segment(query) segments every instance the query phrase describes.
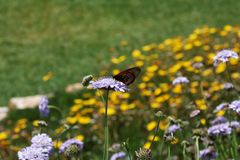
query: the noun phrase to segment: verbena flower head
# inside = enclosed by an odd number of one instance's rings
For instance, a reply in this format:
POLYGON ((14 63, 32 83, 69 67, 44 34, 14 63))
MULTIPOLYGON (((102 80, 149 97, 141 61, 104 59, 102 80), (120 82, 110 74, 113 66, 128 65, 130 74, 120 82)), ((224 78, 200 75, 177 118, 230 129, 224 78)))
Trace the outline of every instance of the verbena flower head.
POLYGON ((169 126, 167 130, 167 133, 171 133, 171 134, 176 132, 177 130, 181 130, 181 127, 179 125, 175 124, 174 124, 170 126, 169 126))
POLYGON ((208 134, 211 136, 222 135, 227 135, 231 134, 232 130, 231 126, 230 128, 228 124, 224 123, 221 124, 219 124, 211 126, 208 130, 208 134))
POLYGON ((190 117, 192 118, 200 114, 201 111, 199 110, 195 110, 190 113, 190 117))
POLYGON ((234 85, 231 83, 225 83, 224 86, 225 91, 226 90, 230 90, 234 88, 234 85))
POLYGON ((76 145, 80 151, 83 149, 83 142, 80 141, 76 139, 70 139, 66 141, 61 145, 60 150, 60 152, 63 153, 68 147, 72 145, 76 145))
POLYGON ((240 122, 236 121, 230 121, 232 122, 227 122, 227 123, 229 126, 230 127, 233 129, 235 129, 240 128, 240 122))
POLYGON ((53 148, 53 144, 52 140, 47 134, 43 133, 44 134, 38 134, 34 136, 31 140, 32 146, 36 148, 43 148, 47 150, 49 154, 51 152, 53 148))
POLYGON ((210 148, 208 148, 201 150, 200 149, 199 155, 200 159, 203 160, 215 160, 217 157, 217 152, 213 150, 213 149, 209 147, 210 148))
POLYGON ((189 83, 189 79, 188 81, 187 77, 177 77, 177 78, 173 80, 172 84, 175 85, 180 84, 189 83))
POLYGON ((215 57, 213 58, 214 64, 214 66, 216 66, 220 63, 224 63, 228 62, 230 58, 234 58, 237 59, 239 58, 238 54, 231 50, 221 50, 223 51, 219 51, 215 57))
POLYGON ((222 123, 226 123, 227 121, 227 119, 225 117, 221 116, 219 117, 218 117, 211 122, 212 125, 221 124, 222 123))
POLYGON ((122 159, 126 157, 126 153, 121 151, 121 152, 116 153, 111 156, 110 160, 118 160, 122 159))
POLYGON ((47 97, 43 96, 45 97, 42 97, 41 101, 40 99, 39 108, 40 114, 45 117, 48 117, 50 111, 48 107, 48 101, 47 97))
POLYGON ((48 150, 44 148, 38 148, 32 146, 24 148, 18 152, 18 156, 19 160, 47 160, 49 159, 48 150))
POLYGON ((228 105, 228 103, 223 103, 219 104, 215 109, 214 112, 218 112, 225 109, 228 105))
POLYGON ((229 108, 233 110, 239 114, 240 114, 240 100, 236 100, 232 102, 229 106, 229 108))
POLYGON ((102 78, 101 78, 96 81, 90 81, 91 87, 95 89, 112 89, 116 91, 124 92, 129 91, 129 90, 125 84, 121 82, 116 80, 112 77, 104 77, 102 78))

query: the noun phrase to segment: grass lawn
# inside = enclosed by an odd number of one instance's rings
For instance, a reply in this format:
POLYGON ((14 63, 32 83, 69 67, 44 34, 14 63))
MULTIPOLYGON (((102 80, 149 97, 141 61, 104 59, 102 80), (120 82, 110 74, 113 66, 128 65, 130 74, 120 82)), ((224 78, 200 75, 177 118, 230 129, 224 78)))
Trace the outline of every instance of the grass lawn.
POLYGON ((103 67, 108 65, 109 59, 113 54, 128 54, 135 48, 141 48, 142 45, 153 42, 160 42, 166 38, 179 35, 186 35, 191 32, 194 28, 205 25, 221 27, 227 24, 238 25, 240 14, 239 10, 240 6, 240 1, 234 0, 145 0, 91 0, 87 1, 79 0, 43 0, 39 1, 29 0, 20 1, 16 0, 8 1, 0 0, 0 89, 0 105, 6 105, 9 99, 14 96, 23 96, 53 91, 62 90, 67 84, 79 81, 83 75, 92 73, 97 74, 103 67), (123 51, 117 50, 110 52, 110 48, 114 47, 117 48, 122 40, 129 41, 129 46, 123 51), (51 70, 54 74, 54 78, 47 82, 43 82, 41 77, 51 70))

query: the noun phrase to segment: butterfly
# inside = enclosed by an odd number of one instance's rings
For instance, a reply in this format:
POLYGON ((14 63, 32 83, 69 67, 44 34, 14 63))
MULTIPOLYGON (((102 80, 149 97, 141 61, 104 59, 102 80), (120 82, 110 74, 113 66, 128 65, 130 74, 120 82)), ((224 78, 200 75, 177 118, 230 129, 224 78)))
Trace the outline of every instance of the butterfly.
POLYGON ((129 85, 134 82, 136 78, 139 74, 141 71, 142 70, 138 67, 134 67, 132 68, 127 69, 123 71, 122 71, 116 75, 112 77, 114 78, 114 79, 123 83, 127 85, 129 85))

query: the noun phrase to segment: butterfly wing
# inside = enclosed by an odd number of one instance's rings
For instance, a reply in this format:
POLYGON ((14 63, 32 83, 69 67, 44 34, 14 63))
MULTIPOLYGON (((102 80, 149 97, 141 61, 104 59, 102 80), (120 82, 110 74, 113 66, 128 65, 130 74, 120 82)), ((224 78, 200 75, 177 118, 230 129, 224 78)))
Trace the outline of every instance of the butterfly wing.
POLYGON ((135 67, 122 71, 118 74, 112 77, 115 79, 118 81, 119 81, 127 85, 129 85, 134 82, 134 81, 139 74, 141 70, 139 67, 135 67))

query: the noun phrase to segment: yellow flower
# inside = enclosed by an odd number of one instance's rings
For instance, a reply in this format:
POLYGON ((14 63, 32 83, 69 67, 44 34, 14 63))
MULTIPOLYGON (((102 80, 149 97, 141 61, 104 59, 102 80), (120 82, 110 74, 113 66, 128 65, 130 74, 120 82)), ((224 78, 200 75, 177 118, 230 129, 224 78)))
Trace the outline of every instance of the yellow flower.
POLYGON ((219 117, 222 116, 224 116, 225 112, 224 110, 221 110, 215 114, 219 117))
POLYGON ((159 127, 161 131, 162 130, 166 130, 168 128, 169 122, 166 118, 165 120, 161 120, 160 123, 159 127))
POLYGON ((203 57, 201 56, 196 56, 192 59, 196 62, 202 62, 203 61, 203 57))
MULTIPOLYGON (((154 137, 153 135, 149 135, 148 138, 149 141, 152 141, 154 137)), ((155 136, 154 142, 159 141, 160 140, 159 136, 155 136)))
POLYGON ((83 105, 75 105, 70 108, 70 112, 76 112, 83 107, 81 106, 83 105))
POLYGON ((220 63, 216 68, 215 72, 218 74, 224 72, 226 69, 226 64, 224 63, 220 63))
POLYGON ((171 144, 177 144, 179 141, 179 139, 175 137, 174 136, 171 142, 171 144))
MULTIPOLYGON (((109 106, 108 111, 108 113, 106 113, 110 116, 115 114, 116 112, 116 110, 115 109, 111 107, 111 109, 109 106)), ((105 114, 105 108, 101 108, 100 110, 99 108, 99 113, 104 114, 105 114)))
POLYGON ((182 59, 184 55, 183 53, 179 53, 175 55, 175 59, 178 60, 182 59))
POLYGON ((157 122, 156 121, 152 121, 148 123, 146 127, 148 131, 152 131, 157 125, 157 122))
POLYGON ((135 65, 138 67, 142 67, 144 65, 144 61, 141 61, 139 60, 135 62, 135 65))
POLYGON ((82 134, 79 135, 74 138, 78 140, 80 141, 83 141, 84 139, 84 135, 80 135, 82 134))
POLYGON ((176 84, 178 85, 174 86, 173 91, 174 93, 178 94, 182 93, 182 86, 180 84, 176 84))
POLYGON ((159 70, 158 73, 158 75, 162 76, 166 76, 167 75, 167 71, 163 70, 159 70))
POLYGON ((147 149, 149 149, 151 144, 151 142, 146 142, 143 147, 147 149))
POLYGON ((81 124, 87 124, 91 123, 91 118, 90 117, 82 116, 80 118, 79 116, 78 122, 81 124))
POLYGON ((197 106, 200 110, 206 110, 207 108, 207 106, 204 100, 200 99, 196 100, 195 102, 197 106))
POLYGON ((231 65, 237 65, 238 63, 238 59, 232 58, 231 57, 229 61, 231 65))
POLYGON ((210 76, 213 72, 214 71, 210 68, 208 69, 207 69, 202 72, 202 76, 206 77, 210 76))
POLYGON ((87 105, 85 106, 90 105, 94 105, 96 103, 96 99, 92 98, 89 99, 84 101, 83 100, 83 105, 87 105))
POLYGON ((113 75, 115 75, 121 72, 119 71, 121 70, 116 69, 115 68, 112 72, 113 75))
POLYGON ((232 31, 233 27, 232 29, 232 26, 228 25, 225 25, 224 28, 224 30, 228 32, 232 31))
POLYGON ((192 47, 192 44, 189 43, 184 46, 184 50, 188 50, 192 49, 193 45, 192 47))
POLYGON ((146 88, 147 84, 146 86, 146 83, 141 83, 138 85, 139 89, 142 89, 146 88))
POLYGON ((42 77, 43 82, 44 81, 47 81, 51 79, 53 76, 53 72, 48 72, 47 74, 42 77))
POLYGON ((115 57, 114 56, 111 60, 112 63, 117 64, 121 63, 121 62, 125 61, 126 57, 127 56, 122 55, 124 56, 115 57))
POLYGON ((151 102, 153 103, 150 103, 151 108, 160 108, 161 106, 161 104, 156 102, 151 102))
POLYGON ((74 102, 76 104, 82 104, 83 100, 81 99, 75 99, 74 102))
POLYGON ((66 120, 69 124, 75 124, 78 120, 79 119, 75 116, 73 117, 67 117, 66 120))
POLYGON ((206 119, 205 118, 201 118, 200 121, 200 122, 202 125, 206 125, 206 119))
POLYGON ((154 95, 156 95, 156 96, 162 93, 162 89, 160 88, 156 88, 154 91, 154 95))
POLYGON ((147 72, 155 72, 158 68, 158 66, 157 65, 153 65, 148 67, 147 68, 147 72))
POLYGON ((137 58, 141 57, 141 51, 136 49, 134 51, 133 49, 132 56, 132 57, 137 58))
POLYGON ((62 141, 58 140, 59 141, 56 140, 52 142, 54 143, 53 144, 55 148, 60 148, 62 144, 62 141))
POLYGON ((3 140, 7 139, 8 133, 6 132, 0 132, 0 140, 3 140))
POLYGON ((122 103, 120 106, 120 108, 122 111, 131 110, 129 109, 134 109, 135 108, 135 104, 131 103, 133 104, 122 103))
POLYGON ((236 72, 231 74, 231 78, 235 79, 239 79, 240 77, 240 73, 236 72))

